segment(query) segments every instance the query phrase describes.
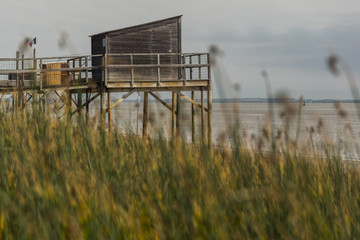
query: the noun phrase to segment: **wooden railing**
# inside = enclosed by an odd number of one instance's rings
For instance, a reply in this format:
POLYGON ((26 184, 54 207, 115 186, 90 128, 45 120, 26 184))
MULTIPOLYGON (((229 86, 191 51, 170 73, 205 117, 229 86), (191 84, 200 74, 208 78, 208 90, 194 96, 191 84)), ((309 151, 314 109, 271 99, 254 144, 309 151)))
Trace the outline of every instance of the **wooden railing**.
POLYGON ((96 83, 102 83, 105 87, 109 83, 124 82, 128 82, 132 85, 138 82, 156 82, 158 86, 167 81, 182 81, 185 86, 190 81, 203 80, 210 81, 210 65, 208 53, 135 53, 133 54, 114 54, 75 56, 61 57, 31 58, 18 57, 16 58, 0 58, 0 87, 25 88, 39 88, 55 86, 87 84, 91 82, 96 83))

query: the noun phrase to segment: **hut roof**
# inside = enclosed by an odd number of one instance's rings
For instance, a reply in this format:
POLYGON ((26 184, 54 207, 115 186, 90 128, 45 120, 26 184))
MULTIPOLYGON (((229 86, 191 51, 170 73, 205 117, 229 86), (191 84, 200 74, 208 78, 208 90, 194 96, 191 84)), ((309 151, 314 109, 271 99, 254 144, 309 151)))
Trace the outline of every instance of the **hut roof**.
POLYGON ((93 37, 99 35, 111 33, 113 32, 126 31, 134 29, 135 30, 136 28, 145 27, 143 26, 159 23, 165 21, 180 18, 184 15, 179 15, 177 16, 176 16, 169 18, 159 20, 138 25, 128 27, 114 30, 107 31, 91 35, 88 37, 93 37))

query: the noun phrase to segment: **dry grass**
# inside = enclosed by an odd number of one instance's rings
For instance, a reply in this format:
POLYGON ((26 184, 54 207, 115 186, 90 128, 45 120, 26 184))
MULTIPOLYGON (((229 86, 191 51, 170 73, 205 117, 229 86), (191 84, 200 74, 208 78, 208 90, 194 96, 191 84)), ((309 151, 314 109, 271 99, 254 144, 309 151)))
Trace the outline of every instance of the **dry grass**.
MULTIPOLYGON (((355 166, 345 168, 339 156, 330 146, 322 145, 323 158, 304 156, 297 146, 277 141, 277 150, 265 154, 259 149, 250 149, 237 135, 233 133, 233 150, 218 147, 210 152, 206 146, 196 146, 183 142, 169 142, 162 139, 145 140, 131 135, 109 134, 101 127, 94 129, 81 119, 74 125, 66 121, 53 120, 35 109, 32 113, 26 112, 13 115, 1 109, 0 117, 0 238, 7 239, 178 239, 353 239, 360 238, 360 170, 355 166)), ((262 139, 268 145, 270 140, 262 139)))

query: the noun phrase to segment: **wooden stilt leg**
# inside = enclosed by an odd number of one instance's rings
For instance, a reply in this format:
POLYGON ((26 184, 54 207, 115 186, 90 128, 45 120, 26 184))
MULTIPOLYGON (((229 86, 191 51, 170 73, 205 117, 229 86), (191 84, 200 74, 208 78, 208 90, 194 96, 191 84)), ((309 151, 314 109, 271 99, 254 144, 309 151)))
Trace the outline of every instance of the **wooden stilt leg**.
MULTIPOLYGON (((195 105, 193 104, 191 104, 192 124, 192 142, 195 143, 195 105)), ((193 91, 191 92, 192 96, 192 100, 195 101, 195 92, 193 91)))
POLYGON ((101 114, 100 120, 101 122, 101 126, 105 128, 106 125, 105 124, 106 118, 105 117, 106 107, 106 103, 105 99, 106 97, 105 93, 103 89, 101 89, 100 96, 100 116, 101 114))
POLYGON ((175 136, 175 125, 176 109, 176 102, 175 100, 176 96, 174 92, 172 92, 172 117, 171 128, 172 138, 176 137, 175 136))
POLYGON ((108 129, 110 133, 111 130, 111 121, 112 123, 111 114, 111 94, 110 90, 108 90, 107 103, 108 101, 107 105, 108 111, 108 129))
POLYGON ((148 122, 148 92, 144 92, 144 97, 143 114, 143 137, 146 137, 147 136, 148 122))
POLYGON ((180 137, 180 132, 181 126, 180 122, 181 112, 181 98, 177 93, 176 98, 176 136, 177 138, 180 137))
POLYGON ((205 142, 205 114, 204 97, 204 91, 205 90, 201 89, 201 136, 202 142, 205 142))
POLYGON ((207 93, 208 111, 208 142, 209 148, 211 148, 212 142, 212 90, 210 85, 207 93))

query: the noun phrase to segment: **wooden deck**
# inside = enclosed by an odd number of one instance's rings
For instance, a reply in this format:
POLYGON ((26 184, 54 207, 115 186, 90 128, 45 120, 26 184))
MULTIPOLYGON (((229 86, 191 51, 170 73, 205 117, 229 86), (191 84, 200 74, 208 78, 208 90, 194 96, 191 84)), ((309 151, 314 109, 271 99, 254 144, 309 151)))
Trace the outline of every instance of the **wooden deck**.
POLYGON ((111 128, 112 118, 110 110, 136 92, 144 92, 144 105, 143 134, 147 136, 147 128, 148 124, 147 117, 147 110, 149 94, 172 112, 172 132, 174 136, 180 134, 181 98, 192 103, 192 115, 193 141, 195 141, 195 107, 201 108, 201 129, 203 140, 205 136, 205 112, 207 112, 208 120, 208 143, 211 144, 212 93, 210 57, 209 53, 171 53, 151 54, 147 53, 125 54, 114 54, 56 57, 37 58, 34 50, 34 58, 25 58, 18 56, 14 58, 0 58, 0 95, 13 94, 14 107, 25 108, 27 103, 39 98, 39 94, 43 97, 49 92, 55 92, 62 101, 66 98, 60 92, 70 98, 73 106, 71 110, 73 115, 80 113, 85 109, 88 114, 88 105, 99 97, 101 113, 106 113, 109 131, 111 128), (172 93, 172 103, 168 104, 155 94, 160 91, 172 93), (112 102, 111 93, 124 93, 117 101, 112 102), (201 92, 201 103, 195 101, 195 91, 201 92), (101 79, 92 77, 101 73, 101 79), (207 105, 204 101, 205 91, 207 95, 207 105), (191 92, 190 97, 183 92, 191 92), (72 98, 77 95, 77 102, 72 98))

